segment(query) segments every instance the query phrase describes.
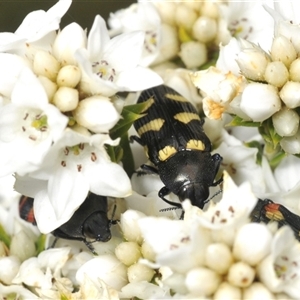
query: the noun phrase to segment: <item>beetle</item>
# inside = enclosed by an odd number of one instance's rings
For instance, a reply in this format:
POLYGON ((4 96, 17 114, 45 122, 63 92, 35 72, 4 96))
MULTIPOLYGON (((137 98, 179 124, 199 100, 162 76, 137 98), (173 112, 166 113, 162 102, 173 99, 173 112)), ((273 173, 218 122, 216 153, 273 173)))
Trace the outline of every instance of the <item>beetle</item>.
POLYGON ((284 206, 280 204, 276 203, 269 199, 258 199, 258 201, 250 216, 252 222, 260 222, 269 223, 270 221, 274 221, 278 222, 278 227, 283 227, 281 226, 288 225, 292 229, 297 239, 300 240, 300 216, 292 212, 284 206))
POLYGON ((209 187, 219 185, 222 181, 221 177, 217 182, 215 179, 221 163, 222 157, 218 154, 211 155, 211 142, 204 132, 203 129, 204 120, 201 120, 195 107, 181 95, 171 88, 165 85, 160 85, 143 91, 136 102, 140 103, 148 101, 148 104, 142 112, 142 116, 133 123, 134 126, 139 136, 130 136, 130 142, 136 141, 144 147, 147 156, 154 166, 145 164, 140 167, 147 173, 157 173, 164 184, 158 193, 159 197, 166 202, 177 207, 181 208, 181 204, 170 201, 164 197, 172 192, 179 197, 180 202, 188 198, 193 205, 203 208, 209 195, 209 187))
MULTIPOLYGON (((53 248, 58 238, 83 241, 85 244, 93 254, 97 255, 92 244, 94 241, 108 242, 111 238, 110 228, 112 224, 116 224, 117 221, 108 219, 107 214, 107 197, 97 195, 91 192, 81 205, 74 213, 70 219, 52 232, 52 233, 56 238, 52 246, 53 248)), ((33 209, 33 203, 34 199, 26 196, 21 196, 19 203, 19 214, 22 219, 36 225, 33 209)))

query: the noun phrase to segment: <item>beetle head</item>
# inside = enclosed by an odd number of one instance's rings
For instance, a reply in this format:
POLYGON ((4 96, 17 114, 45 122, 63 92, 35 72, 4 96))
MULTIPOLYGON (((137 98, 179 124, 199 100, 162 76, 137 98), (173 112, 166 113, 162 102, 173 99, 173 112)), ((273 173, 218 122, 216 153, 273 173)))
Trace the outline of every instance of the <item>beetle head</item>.
POLYGON ((191 182, 188 183, 183 185, 180 189, 178 196, 181 202, 185 200, 185 199, 189 199, 190 200, 192 205, 199 207, 200 209, 204 209, 203 208, 209 195, 209 187, 203 182, 195 182, 189 183, 191 182))
POLYGON ((105 213, 101 211, 96 211, 87 218, 83 224, 82 229, 82 233, 84 237, 93 240, 97 241, 106 242, 110 240, 111 238, 110 226, 110 222, 107 217, 106 213, 105 213))

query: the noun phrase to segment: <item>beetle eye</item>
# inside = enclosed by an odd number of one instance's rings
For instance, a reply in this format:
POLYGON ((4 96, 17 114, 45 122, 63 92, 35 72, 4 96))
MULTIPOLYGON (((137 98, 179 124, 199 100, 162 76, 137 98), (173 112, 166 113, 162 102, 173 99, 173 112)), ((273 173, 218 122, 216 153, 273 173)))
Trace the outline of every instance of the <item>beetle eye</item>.
POLYGON ((178 195, 180 200, 180 201, 184 201, 185 199, 189 199, 191 202, 191 204, 196 206, 202 209, 203 208, 205 204, 205 200, 208 198, 209 194, 209 187, 205 185, 202 184, 204 183, 199 183, 195 182, 197 183, 192 183, 182 186, 182 187, 178 195))

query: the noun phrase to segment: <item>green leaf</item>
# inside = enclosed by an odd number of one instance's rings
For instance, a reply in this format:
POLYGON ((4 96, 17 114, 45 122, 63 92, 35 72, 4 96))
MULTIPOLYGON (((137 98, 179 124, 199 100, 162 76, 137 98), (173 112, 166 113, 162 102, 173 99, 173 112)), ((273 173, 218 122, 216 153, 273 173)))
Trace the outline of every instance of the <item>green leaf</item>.
POLYGON ((254 127, 258 127, 262 124, 260 122, 256 122, 243 120, 243 119, 238 116, 233 116, 235 117, 231 120, 232 121, 225 126, 239 126, 254 127))
POLYGON ((273 125, 272 119, 270 118, 263 122, 259 128, 259 131, 262 136, 270 149, 276 149, 279 144, 279 143, 282 138, 281 136, 277 134, 273 125))
POLYGON ((4 228, 0 223, 0 240, 4 242, 5 245, 9 248, 11 240, 10 236, 8 235, 4 229, 4 228))
POLYGON ((37 257, 41 252, 45 250, 46 235, 45 234, 41 234, 38 238, 36 242, 37 255, 36 253, 37 257))
POLYGON ((110 135, 112 139, 117 139, 115 138, 121 137, 128 132, 134 121, 135 121, 143 116, 142 112, 149 106, 152 100, 150 99, 142 103, 126 106, 125 105, 121 114, 121 118, 118 122, 110 131, 110 135))
POLYGON ((256 141, 252 141, 244 144, 247 145, 245 146, 252 148, 257 148, 258 150, 256 157, 256 163, 260 165, 261 165, 263 155, 263 151, 264 147, 263 146, 260 142, 256 141))

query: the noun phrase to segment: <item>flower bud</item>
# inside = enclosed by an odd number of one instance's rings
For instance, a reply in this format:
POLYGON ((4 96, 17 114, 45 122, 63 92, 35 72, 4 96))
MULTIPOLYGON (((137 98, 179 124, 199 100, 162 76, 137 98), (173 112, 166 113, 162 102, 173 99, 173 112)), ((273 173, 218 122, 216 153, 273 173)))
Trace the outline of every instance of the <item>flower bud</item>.
MULTIPOLYGON (((187 294, 188 292, 188 291, 185 284, 185 275, 181 274, 176 272, 168 276, 167 277, 166 279, 162 278, 163 283, 175 292, 181 294, 187 294)), ((159 269, 160 273, 161 273, 162 268, 159 269)))
POLYGON ((299 106, 300 106, 300 82, 288 81, 281 89, 279 94, 282 100, 286 105, 289 108, 295 108, 299 106))
POLYGON ((217 3, 210 1, 204 1, 202 4, 201 11, 201 15, 204 16, 214 19, 218 19, 219 17, 219 8, 217 4, 217 3))
POLYGON ((81 78, 81 73, 80 69, 76 66, 71 65, 67 65, 65 66, 59 70, 56 81, 58 85, 59 86, 63 86, 73 88, 75 88, 79 82, 81 78))
POLYGON ((187 273, 185 281, 186 286, 190 293, 197 295, 204 296, 202 295, 208 296, 212 295, 217 289, 221 281, 221 277, 215 272, 209 269, 205 268, 194 268, 187 273))
POLYGON ((17 256, 6 256, 8 257, 4 257, 0 258, 0 282, 1 282, 7 285, 10 285, 17 274, 19 270, 20 264, 20 262, 17 256))
POLYGON ((300 82, 300 58, 298 58, 292 62, 290 66, 289 71, 290 80, 293 81, 300 82))
POLYGON ((271 85, 264 84, 258 83, 249 83, 243 91, 240 105, 240 109, 254 121, 261 122, 265 120, 271 116, 278 111, 281 107, 281 102, 277 92, 277 88, 271 85))
POLYGON ((283 107, 279 112, 275 113, 272 117, 273 125, 277 133, 281 136, 292 136, 296 134, 298 130, 299 124, 299 115, 293 110, 286 107, 283 107))
POLYGON ((44 88, 46 92, 49 102, 52 101, 53 98, 58 88, 56 84, 48 78, 44 76, 38 76, 38 78, 40 82, 44 88))
POLYGON ((300 131, 298 128, 298 132, 293 136, 287 137, 283 137, 280 142, 280 144, 283 149, 286 153, 293 154, 299 154, 300 152, 300 131))
POLYGON ((77 106, 79 102, 79 95, 78 90, 68 87, 60 87, 54 95, 52 102, 60 111, 65 112, 74 110, 77 106))
POLYGON ((266 226, 262 224, 253 223, 249 223, 242 226, 238 231, 236 235, 233 247, 233 254, 236 260, 241 260, 253 266, 260 262, 269 252, 271 247, 272 235, 266 226), (259 239, 259 243, 255 242, 259 239))
POLYGON ((128 281, 131 283, 143 281, 147 281, 150 282, 153 277, 155 273, 155 271, 149 267, 145 265, 139 263, 135 263, 129 267, 127 272, 128 276, 128 281))
POLYGON ((93 96, 80 101, 79 104, 73 114, 76 121, 81 125, 96 133, 104 133, 109 131, 118 121, 120 116, 113 105, 108 98, 103 96, 97 95, 98 96, 93 96))
POLYGON ((86 274, 88 274, 89 278, 98 284, 99 279, 103 280, 106 284, 116 290, 121 290, 123 286, 124 286, 128 283, 127 276, 127 270, 126 266, 119 261, 114 255, 109 254, 105 254, 94 258, 88 261, 83 265, 78 270, 76 274, 76 279, 80 285, 82 282, 83 284, 86 274))
POLYGON ((192 31, 192 33, 195 39, 203 43, 207 43, 210 42, 216 37, 217 33, 217 25, 216 20, 213 19, 205 16, 200 16, 196 21, 193 26, 192 31))
POLYGON ((283 62, 286 67, 288 68, 292 62, 296 59, 297 55, 296 51, 293 45, 289 39, 286 37, 281 35, 274 38, 271 48, 271 50, 270 54, 273 61, 279 61, 283 62))
POLYGON ((227 282, 222 282, 219 286, 217 290, 214 295, 214 299, 242 299, 242 290, 239 288, 235 286, 233 286, 227 282))
POLYGON ((129 241, 138 242, 136 243, 141 244, 143 240, 143 237, 139 226, 138 225, 138 221, 141 217, 142 219, 146 215, 138 211, 131 210, 127 210, 124 214, 121 215, 121 221, 120 225, 125 238, 129 241))
POLYGON ((229 270, 228 274, 228 278, 227 278, 229 283, 234 286, 243 288, 247 287, 251 285, 254 279, 255 275, 255 270, 247 264, 243 262, 238 262, 234 264, 233 264, 229 270))
POLYGON ((224 274, 226 273, 233 262, 233 259, 230 248, 225 244, 221 243, 215 243, 209 245, 206 250, 205 257, 205 263, 207 267, 215 271, 219 274, 224 274))
POLYGON ((116 257, 124 264, 128 266, 129 266, 135 263, 142 257, 140 249, 140 246, 135 242, 124 242, 122 243, 121 243, 116 247, 115 252, 116 257))
POLYGON ((193 69, 199 67, 207 61, 207 49, 205 45, 205 44, 198 42, 193 41, 189 41, 181 44, 181 50, 179 54, 183 62, 188 69, 193 69))
POLYGON ((270 300, 275 299, 275 295, 270 292, 262 283, 258 282, 254 282, 251 286, 248 287, 243 290, 243 299, 255 300, 258 299, 270 300))
POLYGON ((263 50, 256 48, 252 47, 254 48, 247 48, 240 52, 237 57, 237 62, 243 75, 247 78, 256 81, 260 81, 264 80, 264 76, 267 65, 270 61, 270 60, 267 55, 263 50))
POLYGON ((52 81, 56 81, 55 80, 59 71, 60 65, 60 64, 56 59, 56 58, 49 53, 45 51, 38 51, 35 55, 33 63, 33 70, 36 75, 39 75, 44 76, 48 78, 52 81))
POLYGON ((182 27, 189 31, 190 31, 198 16, 196 12, 191 8, 183 3, 179 3, 176 8, 175 15, 175 19, 177 26, 182 27))
POLYGON ((156 254, 155 253, 150 245, 146 242, 144 242, 141 247, 141 252, 144 258, 149 260, 151 261, 155 261, 156 254))
POLYGON ((289 78, 289 74, 288 70, 285 65, 281 62, 279 61, 275 61, 277 62, 269 62, 266 68, 264 76, 266 81, 270 84, 275 86, 277 87, 281 87, 287 82, 289 78))
POLYGON ((34 241, 28 237, 28 235, 22 230, 12 237, 10 247, 10 254, 15 256, 19 258, 21 262, 25 261, 27 259, 35 255, 36 250, 34 241))
POLYGON ((153 2, 160 16, 162 22, 171 26, 176 26, 175 17, 174 11, 176 10, 177 4, 178 3, 173 2, 155 1, 157 2, 153 2))

